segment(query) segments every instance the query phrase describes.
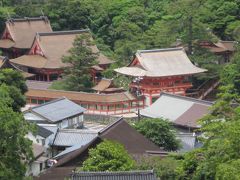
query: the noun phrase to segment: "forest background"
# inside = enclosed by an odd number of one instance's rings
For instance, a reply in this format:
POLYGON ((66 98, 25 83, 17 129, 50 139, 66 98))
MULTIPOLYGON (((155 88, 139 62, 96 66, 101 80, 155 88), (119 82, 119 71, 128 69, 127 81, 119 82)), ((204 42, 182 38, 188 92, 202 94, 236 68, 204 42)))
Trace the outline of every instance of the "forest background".
MULTIPOLYGON (((201 83, 207 79, 217 76, 222 68, 216 64, 217 59, 222 57, 217 57, 211 53, 204 50, 197 46, 197 42, 201 40, 211 40, 215 42, 219 40, 234 40, 238 41, 240 38, 240 2, 237 0, 217 0, 199 0, 122 0, 27 0, 0 0, 0 33, 3 31, 5 22, 7 18, 40 16, 44 15, 48 17, 54 30, 72 30, 88 28, 91 30, 97 45, 101 51, 115 61, 111 68, 104 73, 105 77, 112 78, 117 75, 111 71, 117 67, 124 66, 128 64, 136 51, 141 49, 168 48, 173 46, 180 41, 184 45, 188 46, 190 59, 196 64, 209 70, 208 74, 201 75, 196 82, 201 83)), ((121 82, 125 82, 120 79, 117 83, 124 86, 121 82)))

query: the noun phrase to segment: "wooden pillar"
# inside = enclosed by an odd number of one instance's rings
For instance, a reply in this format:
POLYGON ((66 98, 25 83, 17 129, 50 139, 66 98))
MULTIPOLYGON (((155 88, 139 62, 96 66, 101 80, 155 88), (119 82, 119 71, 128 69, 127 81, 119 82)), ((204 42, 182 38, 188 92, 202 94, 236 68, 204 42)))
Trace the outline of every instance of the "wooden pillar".
POLYGON ((50 79, 50 75, 51 74, 47 73, 47 80, 49 83, 50 79))
POLYGON ((150 94, 149 98, 150 96, 150 105, 152 105, 152 94, 150 94))

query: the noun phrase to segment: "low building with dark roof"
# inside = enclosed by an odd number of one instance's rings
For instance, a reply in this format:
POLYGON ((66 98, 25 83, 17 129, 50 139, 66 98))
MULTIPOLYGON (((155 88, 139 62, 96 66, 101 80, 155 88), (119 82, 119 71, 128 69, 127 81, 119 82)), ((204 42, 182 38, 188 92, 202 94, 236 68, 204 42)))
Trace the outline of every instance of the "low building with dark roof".
POLYGON ((78 127, 82 126, 83 122, 83 113, 85 109, 77 104, 71 101, 66 98, 60 98, 31 108, 28 110, 24 112, 24 117, 27 121, 44 124, 44 123, 57 124, 59 128, 78 127))
POLYGON ((148 170, 143 171, 129 171, 111 172, 80 172, 72 174, 71 179, 72 180, 111 180, 157 180, 156 175, 155 175, 153 170, 148 170))
POLYGON ((156 118, 161 118, 166 119, 173 123, 176 126, 187 129, 195 129, 200 128, 200 125, 198 124, 198 120, 209 113, 210 113, 210 109, 213 104, 213 102, 206 101, 188 97, 171 94, 162 92, 157 100, 150 106, 142 110, 140 110, 140 114, 145 117, 156 118))
POLYGON ((46 161, 49 159, 44 155, 45 151, 45 148, 42 146, 38 144, 34 144, 33 142, 32 147, 32 148, 34 160, 28 165, 26 175, 29 176, 36 176, 40 174, 38 173, 41 173, 45 168, 46 170, 46 161))
POLYGON ((138 132, 125 121, 121 118, 108 126, 99 132, 96 137, 91 140, 86 144, 81 146, 81 145, 76 148, 72 148, 65 153, 60 156, 55 156, 58 161, 55 165, 44 172, 36 179, 44 180, 48 179, 57 180, 62 180, 66 177, 71 177, 72 172, 78 167, 80 167, 83 161, 88 157, 88 153, 89 149, 94 148, 105 139, 115 141, 120 143, 124 146, 127 151, 133 158, 138 159, 142 156, 152 156, 150 155, 166 156, 167 152, 163 151, 156 145, 138 132))

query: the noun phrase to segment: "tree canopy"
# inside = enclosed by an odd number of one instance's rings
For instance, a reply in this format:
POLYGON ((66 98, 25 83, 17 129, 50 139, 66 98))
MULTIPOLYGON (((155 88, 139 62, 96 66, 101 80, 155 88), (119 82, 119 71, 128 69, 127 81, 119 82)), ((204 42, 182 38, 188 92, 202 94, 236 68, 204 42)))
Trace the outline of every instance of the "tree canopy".
POLYGON ((25 98, 22 93, 26 91, 26 86, 24 78, 22 77, 20 73, 9 69, 0 70, 0 138, 0 160, 1 158, 0 167, 0 179, 23 179, 25 175, 26 169, 27 164, 31 161, 32 157, 31 141, 25 138, 25 136, 31 129, 30 125, 25 120, 20 112, 20 108, 25 105, 25 98))
POLYGON ((90 73, 91 71, 91 67, 96 64, 96 59, 98 55, 98 53, 94 52, 91 48, 92 45, 93 47, 93 43, 89 34, 82 34, 84 35, 79 35, 74 41, 73 46, 74 47, 69 50, 70 55, 68 56, 64 56, 62 59, 63 62, 69 65, 70 66, 65 67, 63 75, 63 79, 61 83, 63 86, 65 90, 80 91, 89 91, 92 86, 92 78, 90 73))
POLYGON ((14 111, 16 111, 20 112, 21 107, 25 106, 26 102, 26 98, 25 98, 24 94, 27 90, 27 87, 25 83, 25 80, 21 73, 17 71, 10 69, 1 69, 0 72, 0 93, 1 91, 0 97, 6 97, 8 103, 7 104, 12 107, 14 111))
POLYGON ((141 121, 137 122, 134 126, 134 128, 157 145, 160 147, 162 147, 166 150, 173 151, 177 150, 180 146, 180 142, 176 139, 176 136, 174 130, 171 126, 169 122, 166 120, 161 119, 157 119, 145 118, 146 119, 141 119, 141 121))
POLYGON ((79 169, 81 170, 86 171, 126 171, 134 169, 135 165, 135 161, 130 156, 125 149, 124 146, 116 142, 107 140, 104 140, 104 141, 97 145, 96 148, 90 149, 89 153, 89 157, 83 162, 83 166, 79 169))

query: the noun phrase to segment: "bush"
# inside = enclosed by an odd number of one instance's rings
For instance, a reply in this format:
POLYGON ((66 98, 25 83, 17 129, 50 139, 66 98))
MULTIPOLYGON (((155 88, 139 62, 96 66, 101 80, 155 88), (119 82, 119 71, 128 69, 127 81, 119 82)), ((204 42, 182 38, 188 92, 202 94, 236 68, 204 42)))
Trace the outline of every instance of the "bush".
POLYGON ((157 145, 164 148, 166 150, 174 151, 178 149, 180 146, 180 141, 176 139, 175 133, 169 122, 165 120, 161 119, 155 119, 145 118, 138 122, 134 125, 135 129, 141 133, 146 137, 148 138, 157 145))

